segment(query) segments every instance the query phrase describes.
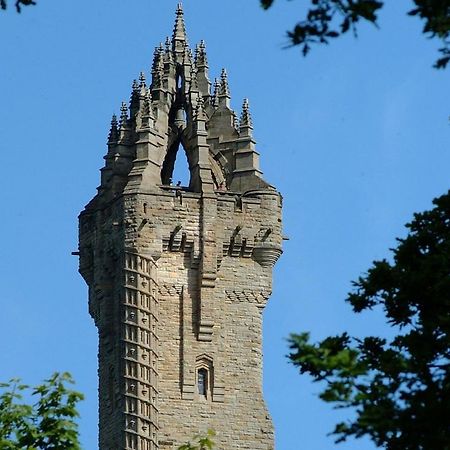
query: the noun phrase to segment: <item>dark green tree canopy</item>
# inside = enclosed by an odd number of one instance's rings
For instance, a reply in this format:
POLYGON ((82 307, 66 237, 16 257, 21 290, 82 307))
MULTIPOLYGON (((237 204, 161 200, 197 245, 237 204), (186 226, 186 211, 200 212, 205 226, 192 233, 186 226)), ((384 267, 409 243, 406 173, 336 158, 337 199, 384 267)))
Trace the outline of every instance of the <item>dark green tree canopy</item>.
POLYGON ((325 339, 317 344, 310 344, 308 333, 290 336, 290 361, 304 373, 309 374, 313 380, 325 384, 319 397, 339 408, 352 408, 356 410, 355 418, 337 425, 333 433, 339 442, 351 437, 369 436, 376 445, 391 450, 450 450, 450 192, 434 200, 435 209, 415 215, 413 221, 406 225, 410 232, 405 239, 398 239, 398 246, 393 250, 393 261, 375 261, 365 276, 353 283, 355 289, 347 298, 355 313, 381 307, 396 336, 390 339, 372 336, 362 339, 351 337, 346 333, 325 339))
POLYGON ((33 388, 21 383, 19 379, 14 379, 7 383, 0 384, 0 450, 21 450, 25 449, 32 450, 42 449, 69 450, 81 450, 78 435, 78 426, 75 420, 78 416, 76 405, 83 398, 82 394, 68 388, 68 385, 73 383, 71 376, 67 373, 56 373, 42 384, 33 388), (23 400, 24 394, 36 399, 35 403, 31 405, 23 400))
MULTIPOLYGON (((24 6, 34 5, 37 3, 33 0, 15 0, 15 7, 18 13, 19 12, 20 14, 21 10, 21 7, 24 6)), ((0 0, 0 9, 6 10, 7 8, 7 0, 0 0)))
MULTIPOLYGON (((288 32, 288 37, 291 44, 301 46, 304 55, 308 54, 313 44, 328 44, 332 38, 336 38, 350 31, 356 36, 358 22, 364 20, 378 26, 377 14, 385 2, 381 0, 309 0, 309 7, 305 18, 299 21, 292 30, 288 32)), ((412 0, 412 9, 407 13, 411 16, 417 16, 424 20, 423 33, 430 38, 436 38, 442 42, 442 46, 439 50, 440 56, 435 64, 435 68, 445 68, 450 59, 450 0, 412 0)), ((267 10, 274 4, 275 0, 260 0, 262 7, 267 10)))
MULTIPOLYGON (((308 54, 313 44, 328 44, 332 38, 336 38, 350 31, 356 36, 358 22, 364 20, 378 26, 377 14, 384 4, 384 0, 309 0, 309 7, 305 18, 299 21, 292 30, 287 33, 290 43, 294 46, 298 45, 302 47, 302 51, 304 55, 308 54)), ((417 16, 424 20, 423 33, 430 38, 436 38, 442 42, 442 46, 439 50, 440 55, 435 64, 435 68, 445 68, 450 60, 450 0, 412 0, 414 7, 407 13, 411 16, 417 16)), ((17 11, 21 12, 22 6, 36 5, 36 0, 14 0, 17 11)), ((275 0, 260 0, 262 7, 267 10, 274 4, 275 0)), ((7 0, 0 0, 0 9, 7 10, 7 0)))

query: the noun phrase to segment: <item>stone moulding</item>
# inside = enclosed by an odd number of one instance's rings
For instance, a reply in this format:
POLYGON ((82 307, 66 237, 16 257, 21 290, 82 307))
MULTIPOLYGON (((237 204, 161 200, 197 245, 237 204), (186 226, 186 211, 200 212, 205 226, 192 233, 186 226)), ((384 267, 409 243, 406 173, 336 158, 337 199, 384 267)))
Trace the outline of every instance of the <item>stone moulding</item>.
POLYGON ((261 243, 263 244, 258 244, 254 247, 253 252, 253 256, 256 261, 263 267, 273 267, 283 252, 281 247, 277 245, 268 243, 261 243))

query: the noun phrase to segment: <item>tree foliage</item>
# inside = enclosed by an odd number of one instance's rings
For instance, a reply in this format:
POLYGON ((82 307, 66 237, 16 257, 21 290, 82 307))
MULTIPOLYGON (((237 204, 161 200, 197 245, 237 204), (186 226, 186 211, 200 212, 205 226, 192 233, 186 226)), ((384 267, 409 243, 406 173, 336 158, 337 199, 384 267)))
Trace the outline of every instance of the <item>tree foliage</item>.
POLYGON ((201 435, 194 436, 194 443, 189 442, 179 447, 178 450, 212 450, 214 447, 214 443, 212 439, 214 438, 215 434, 214 430, 209 430, 205 436, 201 435))
MULTIPOLYGON (((297 23, 293 29, 287 33, 291 44, 301 46, 304 55, 308 54, 313 44, 328 44, 332 38, 336 38, 350 31, 356 36, 358 22, 367 21, 378 27, 378 12, 386 2, 378 0, 309 0, 309 6, 305 18, 297 23)), ((435 68, 445 68, 450 60, 450 0, 413 0, 413 7, 407 15, 420 17, 424 22, 423 33, 430 38, 438 38, 441 42, 440 55, 435 64, 435 68)), ((266 10, 272 6, 275 0, 260 0, 262 7, 266 10)))
POLYGON ((354 290, 347 298, 355 314, 381 306, 388 323, 393 329, 395 337, 389 339, 373 336, 360 339, 344 334, 327 338, 316 344, 311 344, 307 333, 290 336, 290 361, 304 373, 309 374, 315 382, 322 382, 324 386, 319 398, 340 408, 356 408, 355 418, 336 425, 333 433, 339 443, 350 437, 369 436, 376 445, 391 450, 450 450, 450 192, 432 201, 435 206, 432 210, 414 215, 413 221, 406 225, 409 231, 406 238, 398 240, 398 246, 393 250, 393 261, 375 261, 365 276, 354 282, 354 290))
MULTIPOLYGON (((36 2, 33 0, 15 0, 15 7, 18 13, 19 12, 20 13, 22 9, 22 6, 36 5, 36 2)), ((0 0, 0 9, 5 10, 7 9, 7 0, 0 0)))
POLYGON ((75 420, 78 416, 76 405, 83 398, 82 394, 68 388, 68 384, 73 384, 71 376, 67 373, 56 373, 42 384, 33 388, 21 383, 19 379, 14 379, 0 385, 0 450, 21 450, 25 449, 32 450, 42 449, 67 450, 81 450, 78 438, 78 427, 75 420), (31 405, 24 401, 24 397, 30 396, 36 399, 35 403, 31 405))
MULTIPOLYGON (((292 46, 301 46, 304 56, 308 54, 313 44, 328 44, 332 38, 336 38, 350 31, 356 36, 358 22, 367 21, 378 27, 378 12, 384 5, 384 0, 309 0, 309 6, 305 18, 299 21, 287 35, 292 46)), ((412 0, 414 6, 407 15, 420 17, 424 22, 423 32, 427 37, 439 39, 443 45, 439 50, 440 55, 434 66, 438 68, 445 68, 450 60, 450 0, 412 0)), ((35 0, 14 0, 16 9, 20 13, 23 6, 37 5, 35 0)), ((260 0, 262 7, 267 10, 274 4, 275 0, 260 0)), ((0 0, 0 9, 7 10, 8 0, 0 0)))

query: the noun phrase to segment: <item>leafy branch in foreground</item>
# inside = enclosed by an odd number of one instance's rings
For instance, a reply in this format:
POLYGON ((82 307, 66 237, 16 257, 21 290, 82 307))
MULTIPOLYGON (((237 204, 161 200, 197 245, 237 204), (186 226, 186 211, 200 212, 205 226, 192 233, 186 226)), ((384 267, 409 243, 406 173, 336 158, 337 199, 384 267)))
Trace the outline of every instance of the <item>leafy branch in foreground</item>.
POLYGON ((375 261, 367 274, 354 283, 354 290, 347 298, 355 313, 381 307, 387 322, 397 335, 390 339, 374 336, 358 339, 345 333, 327 338, 316 344, 310 344, 308 333, 290 335, 290 359, 294 365, 324 386, 319 398, 338 407, 355 409, 355 418, 337 424, 333 432, 339 443, 350 437, 369 436, 376 445, 391 450, 450 449, 450 192, 433 201, 434 209, 414 216, 414 220, 407 226, 409 233, 405 239, 398 239, 398 246, 393 251, 393 262, 375 261))
MULTIPOLYGON (((356 36, 358 22, 362 20, 369 22, 378 27, 378 13, 384 5, 385 1, 375 0, 310 0, 310 4, 304 19, 299 21, 292 30, 287 33, 290 43, 294 46, 298 45, 302 47, 303 56, 308 54, 313 44, 328 44, 332 38, 336 38, 350 31, 356 36)), ((414 7, 407 14, 411 16, 416 16, 424 21, 423 32, 428 38, 437 38, 443 43, 439 51, 441 55, 435 63, 434 68, 445 68, 450 60, 450 0, 413 0, 414 7)), ((260 0, 262 7, 267 10, 272 6, 275 0, 260 0)))
POLYGON ((82 394, 68 388, 67 384, 74 384, 71 376, 67 373, 56 373, 42 384, 33 388, 21 383, 19 379, 13 379, 6 383, 0 384, 0 449, 8 450, 37 449, 58 449, 81 450, 78 437, 78 426, 75 420, 78 416, 76 405, 83 398, 82 394), (30 396, 37 399, 32 406, 23 401, 23 396, 30 396))
POLYGON ((193 443, 188 442, 188 443, 183 445, 178 448, 178 450, 212 450, 215 444, 212 440, 216 433, 212 430, 208 430, 206 436, 199 435, 194 437, 195 442, 193 443))

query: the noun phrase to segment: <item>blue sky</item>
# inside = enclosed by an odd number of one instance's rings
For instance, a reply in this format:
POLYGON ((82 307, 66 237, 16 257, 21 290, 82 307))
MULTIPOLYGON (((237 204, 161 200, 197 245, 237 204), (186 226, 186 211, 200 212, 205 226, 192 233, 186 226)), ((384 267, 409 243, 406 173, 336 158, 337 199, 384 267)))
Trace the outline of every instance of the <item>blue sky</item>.
MULTIPOLYGON (((314 339, 345 330, 359 335, 387 332, 380 314, 354 316, 344 301, 353 280, 363 273, 374 259, 386 257, 414 212, 430 208, 432 198, 448 191, 449 151, 449 72, 432 70, 438 44, 422 37, 420 20, 405 16, 412 2, 404 0, 389 1, 380 17, 381 30, 362 24, 357 41, 349 36, 327 47, 314 49, 305 60, 296 49, 285 50, 284 32, 301 16, 301 2, 278 0, 270 11, 262 12, 256 0, 184 0, 190 44, 206 39, 212 78, 225 66, 229 72, 233 108, 240 110, 243 97, 249 97, 264 176, 283 193, 285 234, 290 236, 275 270, 274 292, 264 315, 264 391, 276 428, 277 450, 327 450, 335 447, 327 433, 342 415, 317 399, 318 388, 286 362, 286 338, 290 332, 310 330, 314 339)), ((97 188, 111 114, 119 111, 120 101, 129 99, 131 83, 143 69, 148 75, 154 46, 172 32, 176 0, 118 0, 40 1, 38 7, 26 8, 20 16, 11 9, 0 15, 0 137, 2 218, 0 228, 1 313, 0 318, 0 381, 17 375, 34 384, 56 371, 71 371, 87 399, 80 405, 82 444, 88 450, 96 448, 97 407, 96 400, 96 330, 87 312, 87 288, 77 272, 77 258, 70 255, 77 247, 77 216, 97 188)), ((375 447, 365 439, 336 446, 345 450, 370 450, 375 447)))

